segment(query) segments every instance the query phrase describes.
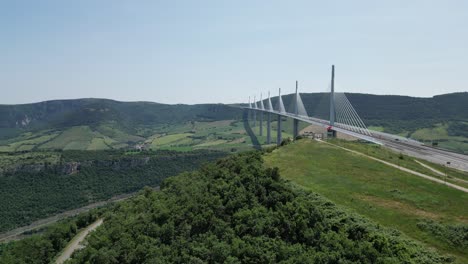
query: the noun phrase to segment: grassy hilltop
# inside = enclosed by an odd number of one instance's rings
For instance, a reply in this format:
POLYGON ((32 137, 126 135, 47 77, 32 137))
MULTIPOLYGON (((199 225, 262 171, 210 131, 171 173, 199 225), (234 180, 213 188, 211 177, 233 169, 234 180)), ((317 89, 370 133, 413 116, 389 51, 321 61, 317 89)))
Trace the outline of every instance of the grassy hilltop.
MULTIPOLYGON (((359 155, 351 153, 330 145, 309 140, 301 140, 268 153, 265 157, 266 165, 270 167, 278 167, 282 176, 303 188, 321 194, 341 206, 352 210, 384 226, 399 230, 408 236, 442 252, 456 256, 460 263, 468 263, 468 209, 466 205, 468 201, 468 194, 396 169, 359 155)), ((395 153, 374 145, 344 142, 338 141, 332 142, 361 152, 432 176, 437 177, 433 172, 414 162, 412 158, 395 153)), ((453 179, 468 180, 468 174, 449 170, 448 175, 453 179)), ((437 168, 435 164, 430 166, 437 168)))

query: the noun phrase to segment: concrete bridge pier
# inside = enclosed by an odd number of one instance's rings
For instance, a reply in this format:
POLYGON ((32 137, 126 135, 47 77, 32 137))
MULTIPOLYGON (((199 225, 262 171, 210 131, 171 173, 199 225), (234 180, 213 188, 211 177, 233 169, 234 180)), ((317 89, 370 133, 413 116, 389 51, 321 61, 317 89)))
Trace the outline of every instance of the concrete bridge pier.
POLYGON ((247 121, 250 125, 251 116, 252 115, 251 111, 252 105, 250 99, 251 101, 250 95, 249 97, 249 106, 248 106, 249 108, 247 110, 247 121))
POLYGON ((263 136, 263 111, 262 111, 258 114, 260 114, 259 119, 259 135, 262 136, 263 136))
POLYGON ((282 141, 282 119, 281 115, 278 115, 277 130, 277 145, 280 146, 282 141))
POLYGON ((267 113, 267 135, 266 144, 270 144, 271 142, 271 114, 269 113, 267 113))
POLYGON ((293 119, 293 139, 295 140, 299 135, 299 120, 295 119, 293 119))
POLYGON ((257 126, 256 125, 256 112, 258 111, 254 110, 253 111, 253 127, 257 126))

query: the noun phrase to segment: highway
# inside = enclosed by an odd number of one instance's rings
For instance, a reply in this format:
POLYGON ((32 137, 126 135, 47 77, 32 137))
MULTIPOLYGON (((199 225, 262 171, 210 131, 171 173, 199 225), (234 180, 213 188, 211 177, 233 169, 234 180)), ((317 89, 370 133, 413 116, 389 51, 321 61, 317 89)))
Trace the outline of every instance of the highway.
POLYGON ((434 163, 443 165, 460 170, 468 172, 468 156, 439 149, 438 149, 423 145, 419 145, 407 144, 403 142, 400 142, 388 140, 382 140, 384 146, 407 155, 426 160, 434 163))

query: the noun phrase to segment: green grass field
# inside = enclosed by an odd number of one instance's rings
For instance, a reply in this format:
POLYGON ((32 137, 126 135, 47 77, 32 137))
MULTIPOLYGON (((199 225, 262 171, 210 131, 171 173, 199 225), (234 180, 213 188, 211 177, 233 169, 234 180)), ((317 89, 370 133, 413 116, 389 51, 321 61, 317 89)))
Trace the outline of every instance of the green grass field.
POLYGON ((179 134, 175 134, 167 135, 153 139, 152 146, 156 147, 161 146, 167 145, 173 143, 179 142, 181 140, 186 138, 192 134, 188 133, 181 133, 179 134))
POLYGON ((35 135, 31 133, 25 133, 25 134, 21 136, 18 140, 11 143, 8 143, 4 145, 0 145, 0 152, 28 151, 34 149, 36 146, 44 143, 51 140, 56 137, 59 133, 53 133, 47 134, 49 133, 39 134, 35 135))
POLYGON ((330 143, 366 154, 395 164, 425 174, 468 188, 468 172, 461 171, 445 166, 428 162, 424 160, 415 158, 398 153, 384 147, 374 144, 340 140, 331 140, 330 143), (416 160, 445 174, 447 177, 440 175, 416 162, 416 160))
POLYGON ((171 132, 167 134, 162 134, 159 132, 149 137, 145 142, 150 144, 150 147, 156 149, 165 149, 181 151, 186 151, 198 149, 210 149, 226 151, 237 151, 248 150, 252 148, 252 142, 250 138, 246 133, 242 121, 230 120, 220 120, 222 121, 206 122, 192 122, 180 125, 180 127, 171 126, 171 132))
MULTIPOLYGON (((214 122, 194 122, 180 125, 180 127, 170 126, 171 131, 167 134, 163 133, 168 127, 159 128, 158 132, 148 138, 145 142, 151 144, 151 148, 160 149, 180 150, 185 151, 195 149, 211 149, 229 151, 237 151, 248 150, 252 148, 254 143, 245 130, 243 122, 238 120, 223 120, 214 122)), ((266 143, 266 136, 267 132, 266 125, 266 115, 263 120, 263 135, 260 136, 259 118, 257 116, 257 122, 255 126, 251 118, 249 124, 254 134, 256 139, 262 145, 266 143)), ((283 123, 283 138, 292 138, 292 133, 293 125, 292 120, 285 119, 283 123)), ((271 141, 276 144, 276 135, 277 123, 275 116, 271 123, 271 141)), ((308 125, 300 122, 300 130, 308 125)))
POLYGON ((109 145, 116 141, 109 138, 100 138, 96 137, 94 138, 93 138, 87 148, 87 150, 97 150, 110 149, 109 145))
POLYGON ((70 150, 98 150, 128 148, 133 148, 137 145, 142 144, 149 148, 156 149, 163 149, 183 151, 188 151, 196 149, 212 149, 228 151, 238 151, 252 149, 252 141, 246 133, 242 120, 221 120, 220 121, 202 122, 189 122, 178 124, 162 124, 152 127, 140 128, 134 134, 130 134, 121 130, 112 123, 102 124, 96 127, 84 126, 79 126, 71 127, 62 131, 43 131, 35 133, 28 132, 23 134, 19 137, 6 141, 0 141, 0 152, 8 152, 55 149, 70 150))
POLYGON ((143 140, 143 137, 138 136, 134 135, 131 135, 121 130, 117 127, 115 127, 111 124, 104 124, 99 126, 94 130, 97 132, 101 135, 105 136, 107 138, 111 138, 115 142, 111 142, 112 145, 116 142, 124 143, 131 142, 138 142, 143 140))
POLYGON ((425 142, 427 144, 431 144, 432 141, 437 142, 439 147, 458 152, 468 154, 468 143, 467 138, 458 136, 452 136, 448 134, 449 124, 438 124, 434 127, 430 128, 425 128, 419 129, 410 134, 411 138, 425 142))
POLYGON ((369 126, 368 129, 371 130, 375 131, 382 132, 384 131, 384 127, 380 126, 369 126))
POLYGON ((265 155, 266 164, 272 167, 278 167, 283 177, 305 188, 323 195, 341 206, 357 212, 385 226, 394 228, 419 241, 444 253, 456 256, 458 263, 468 263, 468 252, 466 246, 453 245, 450 241, 418 227, 426 220, 432 220, 444 226, 462 225, 466 226, 468 222, 468 194, 428 180, 409 174, 359 155, 344 151, 336 147, 310 140, 300 140, 265 155))
POLYGON ((88 146, 91 142, 94 136, 93 131, 87 126, 77 126, 66 130, 63 132, 53 140, 46 143, 40 146, 39 148, 44 149, 62 149, 67 150, 69 149, 86 150, 88 146))
POLYGON ((423 142, 428 145, 431 145, 434 141, 439 148, 445 149, 465 154, 468 154, 468 141, 467 137, 450 135, 449 133, 451 124, 452 125, 455 123, 460 123, 468 125, 468 122, 456 121, 448 121, 444 123, 438 123, 432 126, 429 124, 426 125, 430 127, 423 127, 411 129, 403 129, 398 132, 392 132, 392 126, 385 127, 381 126, 369 126, 368 128, 375 131, 386 132, 404 137, 409 137, 409 138, 423 142))

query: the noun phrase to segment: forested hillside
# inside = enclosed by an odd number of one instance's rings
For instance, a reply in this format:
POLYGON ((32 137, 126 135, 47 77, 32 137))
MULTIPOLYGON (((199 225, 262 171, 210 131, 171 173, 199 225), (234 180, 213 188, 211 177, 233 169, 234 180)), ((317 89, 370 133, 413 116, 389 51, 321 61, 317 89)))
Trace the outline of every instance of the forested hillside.
POLYGON ((62 152, 48 152, 4 155, 0 157, 10 157, 10 163, 5 162, 6 158, 0 161, 5 169, 0 175, 0 231, 4 231, 28 224, 35 220, 92 203, 108 199, 115 195, 134 192, 145 186, 156 186, 167 177, 198 168, 202 164, 219 158, 226 155, 226 153, 214 151, 196 151, 192 152, 156 151, 135 152, 115 151, 96 151, 92 152, 78 151, 66 151, 62 152))
MULTIPOLYGON (((47 101, 38 103, 18 105, 0 105, 0 130, 9 130, 11 134, 27 131, 34 131, 48 129, 62 129, 67 127, 88 125, 94 127, 104 123, 113 122, 118 127, 128 132, 138 133, 137 128, 166 124, 178 124, 190 121, 210 121, 234 119, 240 112, 226 105, 218 104, 190 105, 171 105, 148 102, 122 102, 105 99, 78 99, 74 100, 63 100, 47 101)), ((2 136, 9 136, 6 132, 2 136)))
POLYGON ((140 195, 126 202, 119 203, 115 208, 104 215, 105 222, 88 240, 88 246, 74 255, 71 263, 253 263, 448 263, 453 259, 441 256, 403 237, 397 232, 385 229, 358 216, 340 210, 334 204, 318 195, 300 190, 281 179, 277 169, 264 169, 261 154, 257 152, 233 156, 204 167, 197 172, 184 174, 165 180, 159 193, 146 188, 140 195))
POLYGON ((78 99, 76 100, 60 100, 21 105, 0 105, 0 152, 30 151, 39 150, 94 150, 117 149, 172 149, 177 150, 208 149, 221 149, 226 150, 242 148, 243 136, 242 123, 235 123, 241 121, 242 113, 241 109, 219 104, 189 105, 170 105, 146 102, 121 102, 104 99, 78 99), (172 142, 184 139, 175 146, 172 142))
POLYGON ((181 128, 185 128, 184 132, 191 131, 191 126, 197 122, 205 123, 226 120, 240 119, 242 113, 239 109, 220 104, 186 105, 171 105, 146 102, 121 102, 104 99, 78 99, 74 100, 59 100, 19 105, 0 105, 0 151, 27 151, 39 148, 46 149, 108 149, 131 148, 138 144, 143 144, 147 140, 169 133, 174 133, 181 128))

